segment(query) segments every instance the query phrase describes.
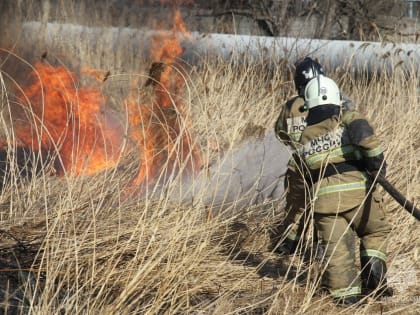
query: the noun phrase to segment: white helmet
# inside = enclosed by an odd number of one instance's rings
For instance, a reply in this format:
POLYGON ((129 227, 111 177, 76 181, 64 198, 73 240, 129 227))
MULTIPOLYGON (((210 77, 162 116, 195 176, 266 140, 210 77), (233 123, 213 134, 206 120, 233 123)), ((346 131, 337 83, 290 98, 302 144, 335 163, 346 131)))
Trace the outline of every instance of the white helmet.
POLYGON ((309 109, 321 105, 332 104, 337 105, 341 105, 341 98, 340 91, 336 83, 331 79, 327 77, 322 75, 318 75, 318 76, 309 81, 305 89, 304 96, 306 104, 309 109))

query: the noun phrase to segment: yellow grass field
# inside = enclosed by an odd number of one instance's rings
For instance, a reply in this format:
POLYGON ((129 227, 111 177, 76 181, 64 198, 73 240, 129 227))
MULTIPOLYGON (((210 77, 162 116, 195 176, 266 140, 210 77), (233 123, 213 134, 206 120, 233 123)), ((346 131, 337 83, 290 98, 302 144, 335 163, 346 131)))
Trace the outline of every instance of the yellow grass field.
MULTIPOLYGON (((80 176, 53 176, 44 169, 39 176, 28 178, 17 173, 15 160, 9 160, 12 169, 0 196, 1 305, 5 313, 56 314, 347 314, 416 314, 420 305, 419 244, 418 223, 388 195, 384 193, 386 208, 392 227, 389 250, 389 282, 396 292, 394 297, 386 301, 367 300, 367 304, 356 308, 342 308, 334 306, 327 295, 318 290, 320 265, 310 259, 280 256, 268 251, 268 234, 275 220, 283 215, 282 200, 271 200, 242 209, 231 215, 220 216, 211 212, 205 204, 198 202, 187 207, 167 192, 180 186, 176 179, 151 197, 136 195, 125 196, 128 183, 135 173, 139 162, 134 151, 132 158, 121 157, 118 165, 92 175, 80 176)), ((239 66, 234 61, 204 60, 201 66, 192 68, 184 77, 185 86, 183 98, 191 132, 199 146, 204 168, 219 156, 249 139, 260 137, 272 128, 280 107, 294 92, 291 74, 279 66, 268 72, 264 64, 243 63, 239 66)), ((420 189, 420 144, 417 78, 396 73, 389 77, 353 78, 349 75, 331 73, 361 111, 370 118, 385 146, 388 165, 388 178, 409 200, 418 201, 420 189)), ((13 107, 11 92, 3 81, 1 96, 2 102, 2 134, 10 135, 9 114, 13 107)), ((143 82, 147 81, 148 73, 140 73, 143 82)), ((199 201, 203 191, 194 197, 199 201)))
MULTIPOLYGON (((241 200, 233 200, 227 209, 216 208, 207 198, 217 187, 199 187, 185 198, 184 193, 200 180, 229 175, 235 169, 218 171, 214 166, 237 148, 262 138, 272 131, 281 106, 295 93, 292 63, 261 51, 261 55, 251 60, 245 55, 232 55, 230 59, 202 55, 194 64, 183 63, 175 57, 155 63, 123 59, 128 47, 118 47, 108 55, 99 53, 106 45, 101 42, 73 58, 89 68, 75 67, 65 55, 29 45, 22 53, 13 46, 0 47, 0 180, 0 314, 131 314, 212 314, 217 315, 238 314, 420 314, 420 238, 418 222, 381 188, 392 231, 389 236, 388 281, 396 294, 391 298, 379 301, 367 296, 363 305, 344 308, 335 305, 327 294, 320 289, 320 264, 311 254, 311 237, 300 247, 308 249, 305 255, 284 256, 269 251, 269 232, 284 215, 284 198, 261 200, 250 205, 235 207, 241 200), (65 115, 64 125, 57 126, 60 115, 65 115), (44 80, 47 74, 53 74, 54 83, 44 80), (60 105, 47 96, 60 97, 60 105), (95 105, 85 114, 86 103, 95 105), (48 122, 42 118, 48 113, 52 115, 48 122), (34 89, 29 89, 28 82, 36 83, 34 89)), ((404 73, 399 69, 387 75, 353 73, 342 69, 329 69, 327 74, 338 82, 341 89, 371 121, 386 150, 387 178, 401 193, 420 207, 420 132, 419 79, 416 73, 404 73)), ((13 39, 14 29, 7 29, 7 37, 13 39)))

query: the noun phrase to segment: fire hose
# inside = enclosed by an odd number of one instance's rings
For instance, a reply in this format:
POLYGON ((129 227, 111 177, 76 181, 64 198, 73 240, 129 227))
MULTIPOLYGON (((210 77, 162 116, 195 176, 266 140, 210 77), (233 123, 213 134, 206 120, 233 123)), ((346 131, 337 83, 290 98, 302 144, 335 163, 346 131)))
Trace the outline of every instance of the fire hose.
POLYGON ((413 202, 410 201, 399 192, 387 179, 380 175, 376 176, 371 175, 372 180, 374 180, 380 184, 384 189, 391 196, 406 210, 418 220, 420 220, 420 209, 414 206, 413 202))

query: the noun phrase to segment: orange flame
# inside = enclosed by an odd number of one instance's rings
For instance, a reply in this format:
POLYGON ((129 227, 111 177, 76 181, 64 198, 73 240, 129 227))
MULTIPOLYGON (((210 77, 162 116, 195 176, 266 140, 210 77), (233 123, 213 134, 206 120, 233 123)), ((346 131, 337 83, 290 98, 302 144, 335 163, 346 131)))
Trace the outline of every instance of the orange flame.
POLYGON ((70 171, 75 174, 92 174, 114 165, 119 154, 121 139, 121 133, 101 111, 105 102, 100 90, 95 87, 78 87, 78 80, 75 74, 70 72, 62 66, 56 67, 38 62, 34 67, 34 71, 30 76, 33 83, 24 89, 24 98, 22 105, 31 118, 32 122, 20 125, 16 129, 16 135, 22 143, 36 151, 41 150, 51 151, 56 148, 62 161, 62 171, 70 171), (107 128, 109 124, 113 125, 114 131, 107 128))
POLYGON ((191 136, 183 125, 186 123, 185 119, 184 106, 180 98, 184 85, 184 81, 181 76, 179 70, 175 70, 173 63, 184 52, 177 37, 180 33, 184 38, 189 36, 179 10, 175 9, 174 16, 174 25, 170 33, 160 33, 152 39, 151 52, 154 65, 160 65, 159 73, 153 85, 154 98, 151 104, 145 104, 137 105, 134 94, 130 95, 128 99, 132 130, 132 137, 137 139, 141 156, 141 166, 133 184, 148 183, 156 178, 157 170, 162 170, 165 165, 168 173, 181 169, 183 162, 188 170, 194 170, 200 163, 200 158, 197 150, 194 146, 191 136))
MULTIPOLYGON (((123 146, 123 129, 105 109, 106 100, 98 86, 81 86, 76 74, 61 66, 56 67, 39 62, 34 65, 34 71, 30 76, 31 84, 23 89, 24 96, 20 100, 24 110, 23 123, 15 125, 16 135, 23 145, 37 151, 57 152, 60 163, 57 170, 62 174, 66 172, 76 175, 89 175, 116 165, 123 146)), ((174 173, 195 171, 201 162, 200 156, 188 131, 188 119, 181 99, 185 83, 180 70, 176 68, 176 60, 184 52, 178 37, 190 37, 179 10, 175 9, 174 16, 174 25, 171 31, 159 33, 152 39, 151 50, 152 60, 159 70, 153 82, 138 95, 135 88, 126 98, 129 114, 130 137, 136 144, 140 154, 140 166, 132 184, 154 184, 163 173, 163 181, 174 173)), ((108 78, 109 72, 82 67, 81 72, 90 75, 100 83, 108 78)))

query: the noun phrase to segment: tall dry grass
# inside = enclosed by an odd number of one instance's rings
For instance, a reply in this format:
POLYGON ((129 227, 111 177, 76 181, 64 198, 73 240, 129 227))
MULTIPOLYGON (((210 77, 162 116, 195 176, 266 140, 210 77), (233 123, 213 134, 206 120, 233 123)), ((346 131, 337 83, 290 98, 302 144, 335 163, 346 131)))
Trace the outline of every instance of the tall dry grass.
MULTIPOLYGON (((311 258, 279 256, 268 251, 268 234, 275 221, 283 215, 282 199, 248 207, 230 216, 219 216, 211 212, 205 204, 184 205, 173 192, 183 183, 176 179, 151 197, 134 196, 126 197, 127 186, 138 165, 136 159, 122 159, 119 166, 93 176, 57 177, 44 172, 28 179, 18 173, 16 162, 12 155, 8 163, 12 167, 0 196, 1 250, 0 293, 4 313, 57 314, 353 314, 417 314, 420 302, 419 276, 419 244, 418 223, 389 196, 384 194, 387 210, 392 226, 389 250, 389 281, 396 291, 396 296, 386 302, 369 299, 362 307, 341 308, 334 306, 327 295, 319 290, 319 265, 311 258)), ((277 67, 269 67, 263 62, 246 62, 239 56, 241 62, 207 59, 186 71, 184 101, 189 118, 190 131, 200 145, 205 167, 244 141, 260 136, 271 130, 281 105, 294 91, 289 70, 279 62, 277 67)), ((418 90, 418 77, 396 73, 388 77, 355 78, 349 75, 330 73, 373 123, 386 148, 389 180, 410 199, 418 202, 420 189, 419 163, 420 149, 418 90)), ((10 102, 12 92, 6 84, 2 84, 1 134, 12 135, 7 117, 15 104, 10 102)), ((140 77, 147 79, 147 74, 139 73, 140 77)), ((196 194, 207 194, 207 190, 196 194)), ((198 195, 197 200, 205 199, 198 195)))

